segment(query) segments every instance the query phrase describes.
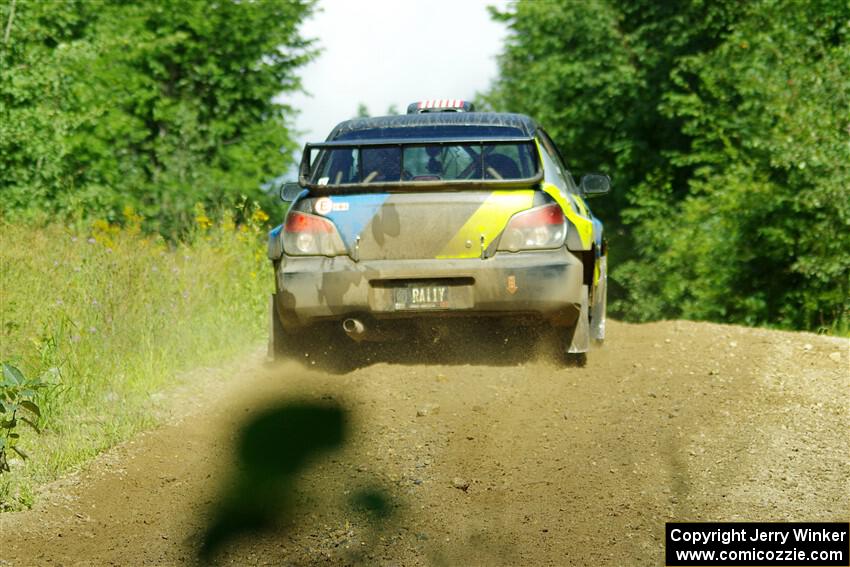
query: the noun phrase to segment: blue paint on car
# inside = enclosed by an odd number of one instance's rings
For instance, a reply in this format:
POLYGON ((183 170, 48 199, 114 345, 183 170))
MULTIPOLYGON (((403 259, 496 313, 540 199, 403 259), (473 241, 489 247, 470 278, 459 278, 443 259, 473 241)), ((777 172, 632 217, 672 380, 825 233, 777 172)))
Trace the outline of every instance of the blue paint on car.
POLYGON ((389 193, 375 193, 373 194, 364 194, 350 195, 343 197, 333 196, 334 209, 326 215, 336 226, 345 245, 351 250, 355 243, 356 237, 359 236, 389 197, 389 193), (345 206, 347 203, 347 210, 340 210, 340 205, 345 206))

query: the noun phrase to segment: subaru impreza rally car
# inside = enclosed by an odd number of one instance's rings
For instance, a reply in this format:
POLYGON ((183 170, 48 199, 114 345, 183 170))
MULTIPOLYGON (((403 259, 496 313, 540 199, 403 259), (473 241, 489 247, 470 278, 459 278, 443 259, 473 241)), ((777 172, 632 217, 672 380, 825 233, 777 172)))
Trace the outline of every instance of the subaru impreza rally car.
POLYGON ((405 115, 348 120, 337 125, 323 143, 308 143, 304 149, 297 183, 285 183, 280 196, 290 204, 282 224, 269 233, 268 255, 274 266, 276 290, 271 299, 269 355, 279 358, 330 345, 340 351, 361 341, 391 341, 424 333, 437 321, 451 322, 461 318, 543 327, 561 343, 557 348, 567 360, 582 364, 592 339, 603 341, 605 332, 607 258, 602 223, 592 215, 585 198, 608 192, 611 180, 603 174, 585 175, 577 186, 551 138, 529 117, 519 114, 474 112, 470 103, 454 99, 413 103, 405 115))

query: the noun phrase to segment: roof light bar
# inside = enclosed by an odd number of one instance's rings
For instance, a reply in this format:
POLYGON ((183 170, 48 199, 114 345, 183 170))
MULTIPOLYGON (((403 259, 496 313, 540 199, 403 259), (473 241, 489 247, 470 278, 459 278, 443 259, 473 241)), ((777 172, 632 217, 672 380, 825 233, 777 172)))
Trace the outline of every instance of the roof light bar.
POLYGON ((407 114, 411 114, 431 112, 474 112, 474 103, 460 99, 430 99, 416 102, 409 104, 407 110, 407 114))

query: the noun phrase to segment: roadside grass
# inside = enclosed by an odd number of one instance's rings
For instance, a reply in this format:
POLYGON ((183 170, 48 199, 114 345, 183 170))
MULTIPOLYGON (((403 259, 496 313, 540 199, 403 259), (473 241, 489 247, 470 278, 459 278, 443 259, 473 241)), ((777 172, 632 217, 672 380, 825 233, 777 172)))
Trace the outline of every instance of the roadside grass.
POLYGON ((156 425, 156 393, 170 386, 181 369, 217 363, 247 348, 265 335, 267 299, 272 280, 264 250, 262 222, 268 218, 257 208, 248 224, 237 226, 227 217, 215 225, 202 210, 197 211, 195 232, 179 245, 141 233, 139 217, 127 210, 122 228, 98 220, 86 232, 57 225, 36 228, 21 224, 0 223, 0 360, 14 364, 27 376, 47 375, 52 384, 38 393, 42 434, 22 432, 20 444, 31 458, 11 461, 11 472, 0 475, 0 511, 31 507, 36 487, 84 463, 101 452, 141 430, 156 425))
POLYGON ((825 328, 822 334, 841 337, 850 338, 850 313, 847 313, 840 322, 835 323, 831 327, 825 328))

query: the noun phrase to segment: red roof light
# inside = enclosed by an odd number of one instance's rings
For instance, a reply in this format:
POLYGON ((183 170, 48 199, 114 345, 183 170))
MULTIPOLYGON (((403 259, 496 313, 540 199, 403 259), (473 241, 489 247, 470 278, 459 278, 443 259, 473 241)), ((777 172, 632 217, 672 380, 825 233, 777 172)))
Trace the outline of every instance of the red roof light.
POLYGON ((472 102, 461 99, 429 99, 412 103, 408 105, 407 112, 409 114, 432 112, 474 112, 474 106, 472 102))

